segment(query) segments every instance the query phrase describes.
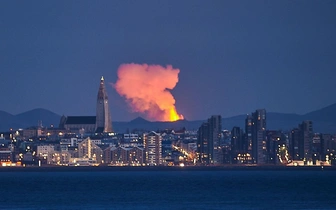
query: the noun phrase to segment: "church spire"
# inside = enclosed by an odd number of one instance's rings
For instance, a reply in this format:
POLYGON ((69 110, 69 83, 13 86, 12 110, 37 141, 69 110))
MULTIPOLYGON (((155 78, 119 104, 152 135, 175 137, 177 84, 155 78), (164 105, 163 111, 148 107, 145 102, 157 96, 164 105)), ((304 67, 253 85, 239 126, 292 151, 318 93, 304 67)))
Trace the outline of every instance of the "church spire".
POLYGON ((99 88, 98 93, 97 99, 100 100, 102 100, 107 99, 107 95, 105 89, 104 79, 102 75, 99 88))
POLYGON ((110 112, 108 102, 108 97, 105 89, 104 78, 102 75, 99 88, 97 96, 96 118, 96 132, 99 133, 112 132, 112 128, 110 112))

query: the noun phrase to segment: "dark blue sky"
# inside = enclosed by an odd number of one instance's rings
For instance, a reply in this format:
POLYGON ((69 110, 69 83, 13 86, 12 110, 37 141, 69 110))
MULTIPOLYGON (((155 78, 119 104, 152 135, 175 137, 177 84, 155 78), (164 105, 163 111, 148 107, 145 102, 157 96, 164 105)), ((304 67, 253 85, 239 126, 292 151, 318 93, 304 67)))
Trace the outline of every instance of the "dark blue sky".
MULTIPOLYGON (((1 98, 0 109, 15 114, 39 107, 48 109, 58 114, 75 115, 94 115, 100 77, 104 75, 107 82, 115 83, 117 79, 117 67, 123 63, 172 64, 174 68, 180 68, 179 83, 173 91, 176 101, 177 110, 188 119, 205 119, 214 113, 226 116, 249 113, 258 108, 265 108, 270 111, 302 114, 331 104, 336 102, 334 94, 336 87, 336 1, 223 1, 196 1, 192 0, 178 1, 67 1, 0 1, 0 81, 1 98)), ((138 114, 131 114, 124 101, 110 85, 107 89, 109 95, 112 120, 131 120, 138 114)))

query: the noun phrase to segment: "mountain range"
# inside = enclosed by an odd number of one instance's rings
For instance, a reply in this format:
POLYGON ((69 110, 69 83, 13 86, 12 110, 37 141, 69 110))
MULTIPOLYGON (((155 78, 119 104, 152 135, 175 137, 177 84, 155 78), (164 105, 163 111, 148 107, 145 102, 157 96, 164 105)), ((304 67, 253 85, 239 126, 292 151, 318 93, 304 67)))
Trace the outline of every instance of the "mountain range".
MULTIPOLYGON (((270 112, 267 113, 267 129, 274 129, 289 130, 295 127, 304 120, 309 120, 313 121, 313 128, 315 132, 328 133, 336 133, 336 103, 326 107, 303 115, 295 114, 290 114, 270 112)), ((39 108, 16 115, 13 115, 4 111, 0 111, 0 131, 5 131, 11 129, 26 128, 32 126, 37 126, 39 122, 48 127, 53 124, 57 128, 61 117, 62 116, 45 109, 39 108)), ((148 121, 140 117, 135 119, 128 122, 121 122, 113 121, 113 127, 116 132, 131 132, 135 129, 142 130, 153 130, 176 129, 180 129, 184 127, 189 130, 197 130, 201 124, 207 120, 198 120, 194 121, 182 120, 174 122, 156 122, 148 121)), ((239 115, 222 119, 222 124, 223 129, 231 130, 233 126, 239 126, 244 128, 244 126, 246 115, 239 115)))

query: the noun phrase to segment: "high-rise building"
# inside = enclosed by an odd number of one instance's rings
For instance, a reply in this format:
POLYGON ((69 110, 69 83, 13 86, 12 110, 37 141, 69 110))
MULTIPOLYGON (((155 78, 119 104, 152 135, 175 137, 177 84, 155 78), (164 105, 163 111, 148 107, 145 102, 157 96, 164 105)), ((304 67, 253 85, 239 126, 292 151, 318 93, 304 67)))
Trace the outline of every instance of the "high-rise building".
POLYGON ((143 134, 143 138, 144 146, 145 150, 146 164, 150 166, 155 166, 162 165, 162 136, 159 134, 153 131, 149 132, 151 133, 147 133, 143 134))
POLYGON ((266 163, 266 150, 267 152, 266 143, 266 110, 264 109, 260 109, 258 110, 257 110, 252 114, 253 118, 253 126, 252 141, 253 149, 252 154, 255 159, 257 164, 262 164, 266 163))
POLYGON ((336 139, 334 135, 328 134, 322 134, 322 141, 323 147, 322 145, 322 150, 324 154, 322 154, 322 160, 330 161, 329 162, 334 165, 335 165, 336 147, 336 139))
POLYGON ((198 161, 202 164, 208 164, 211 162, 212 158, 212 153, 210 148, 209 135, 209 124, 208 122, 204 122, 199 128, 198 130, 197 147, 198 161))
POLYGON ((242 154, 245 152, 244 148, 243 133, 242 129, 239 128, 241 127, 234 126, 231 132, 231 153, 232 161, 235 162, 236 162, 238 154, 242 154))
POLYGON ((299 128, 295 128, 291 130, 289 137, 290 142, 289 143, 289 150, 292 160, 303 160, 303 149, 301 152, 299 149, 300 145, 300 132, 299 128))
POLYGON ((314 133, 311 140, 311 151, 313 164, 316 164, 317 161, 321 161, 321 160, 325 161, 326 160, 325 157, 324 142, 323 135, 319 133, 314 133))
POLYGON ((304 160, 309 161, 312 157, 311 150, 312 144, 313 128, 312 121, 303 121, 298 127, 293 129, 290 134, 290 154, 293 160, 304 160))
POLYGON ((219 164, 223 162, 223 159, 222 150, 220 146, 221 133, 222 127, 222 120, 220 115, 213 115, 208 120, 208 121, 202 124, 198 131, 198 138, 197 149, 199 160, 200 163, 207 164, 219 164))
POLYGON ((302 147, 301 152, 303 152, 304 157, 307 160, 311 159, 312 154, 311 151, 311 146, 312 148, 311 142, 312 144, 311 140, 313 135, 313 126, 312 121, 310 121, 306 120, 308 121, 303 121, 299 126, 300 132, 301 130, 300 137, 301 143, 300 143, 302 147), (302 150, 303 148, 303 151, 302 150))
POLYGON ((247 149, 248 153, 251 152, 253 163, 259 164, 263 164, 266 163, 266 151, 267 153, 266 144, 266 110, 264 109, 258 109, 250 115, 247 116, 245 123, 246 134, 245 138, 246 138, 247 149))
POLYGON ((111 117, 108 102, 108 97, 105 89, 104 78, 102 77, 101 79, 97 97, 96 116, 96 133, 105 133, 114 131, 112 129, 111 117))
POLYGON ((222 132, 221 133, 222 127, 222 117, 219 115, 214 115, 209 119, 208 119, 210 131, 210 138, 212 143, 213 151, 213 163, 216 164, 221 164, 223 161, 223 157, 222 150, 220 146, 220 143, 222 132))
POLYGON ((245 122, 245 143, 244 148, 247 154, 252 155, 252 131, 253 119, 251 115, 247 115, 245 122))

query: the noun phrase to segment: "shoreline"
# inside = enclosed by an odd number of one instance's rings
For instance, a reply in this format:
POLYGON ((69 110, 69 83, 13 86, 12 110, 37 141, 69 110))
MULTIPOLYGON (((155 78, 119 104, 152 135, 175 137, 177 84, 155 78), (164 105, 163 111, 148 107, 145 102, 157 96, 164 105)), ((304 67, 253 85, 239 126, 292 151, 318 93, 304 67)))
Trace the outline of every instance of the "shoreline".
POLYGON ((317 166, 272 166, 268 165, 262 166, 253 165, 249 166, 243 165, 234 166, 230 165, 225 165, 223 166, 186 166, 182 167, 178 166, 119 166, 58 166, 43 166, 39 167, 37 166, 15 167, 0 167, 0 173, 3 172, 102 172, 135 171, 336 171, 336 166, 323 166, 325 167, 317 166))

